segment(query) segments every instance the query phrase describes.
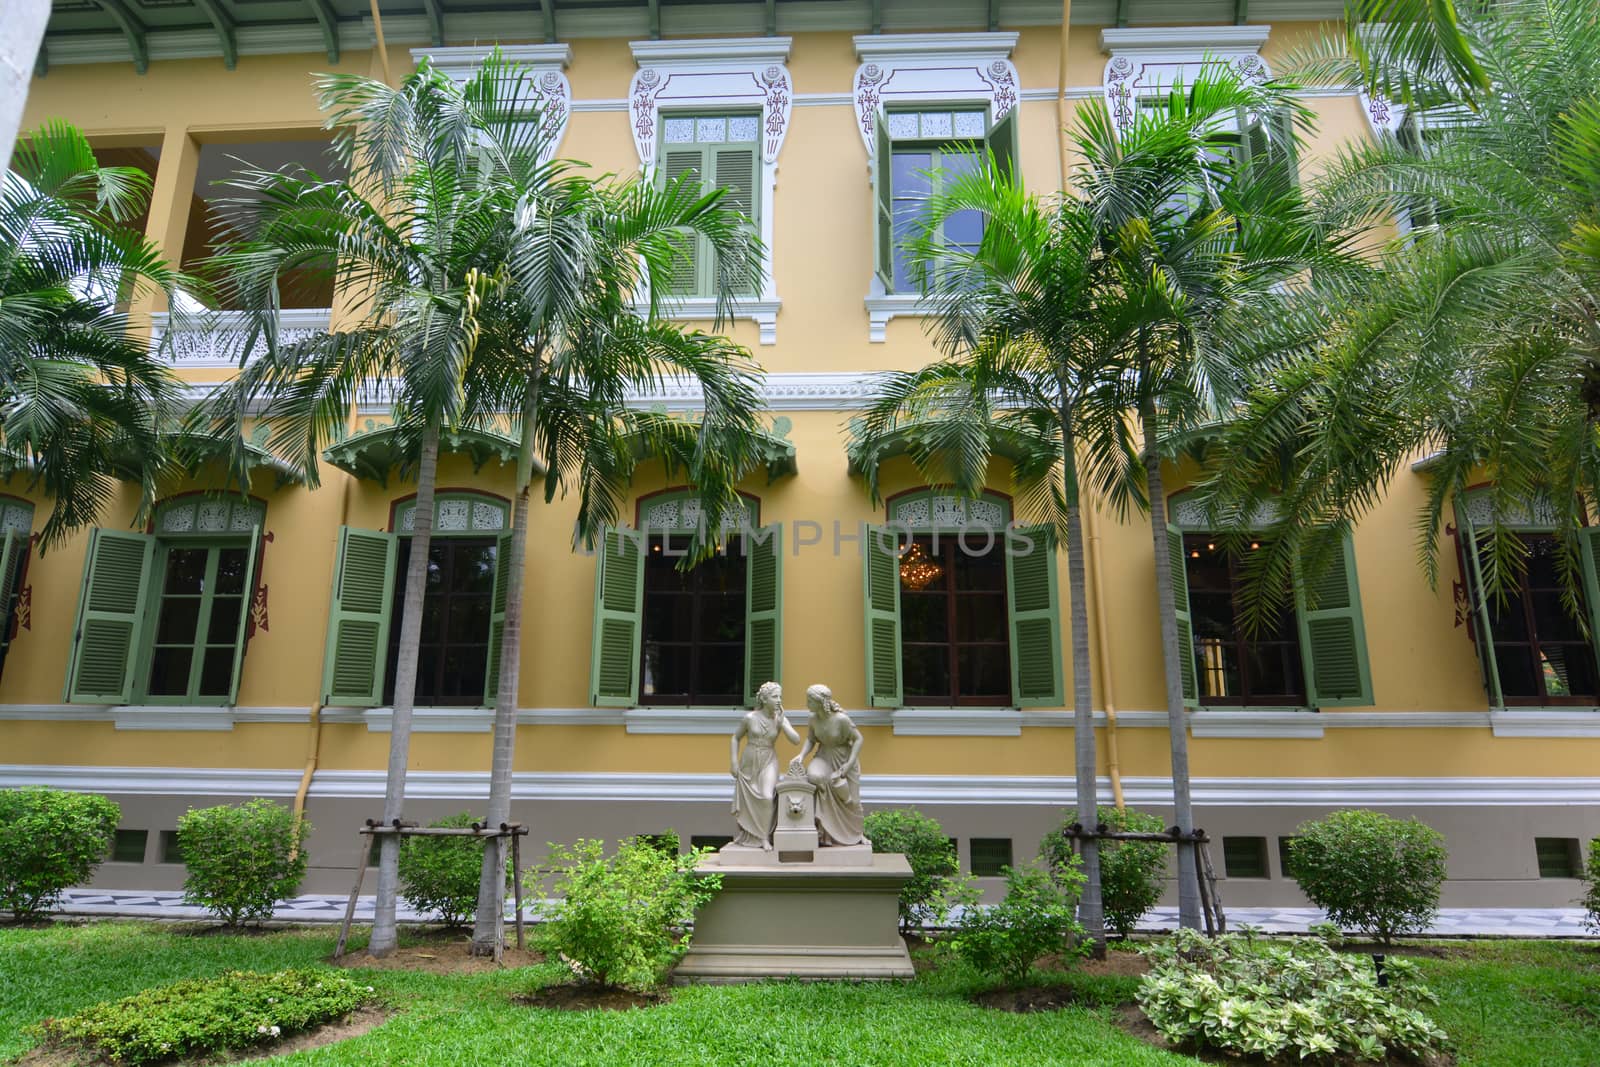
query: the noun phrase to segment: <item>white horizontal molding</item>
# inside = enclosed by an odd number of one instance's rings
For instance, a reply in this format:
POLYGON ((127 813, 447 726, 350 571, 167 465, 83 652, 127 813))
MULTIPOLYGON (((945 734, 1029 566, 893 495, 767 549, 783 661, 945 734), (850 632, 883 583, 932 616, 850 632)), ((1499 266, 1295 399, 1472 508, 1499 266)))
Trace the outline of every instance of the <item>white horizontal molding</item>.
MULTIPOLYGON (((1322 809, 1348 806, 1411 807, 1561 806, 1600 805, 1600 778, 1467 778, 1311 778, 1279 777, 1252 779, 1195 778, 1192 782, 1195 803, 1203 807, 1291 806, 1322 809)), ((0 765, 0 788, 32 785, 130 795, 211 796, 293 796, 304 773, 299 768, 263 769, 0 765)), ((876 805, 1066 806, 1075 802, 1073 779, 1054 776, 906 776, 866 774, 862 780, 863 800, 876 805)), ((725 803, 730 792, 726 774, 520 773, 513 775, 513 798, 525 801, 692 802, 725 803)), ((476 800, 488 797, 488 772, 410 771, 406 796, 416 799, 476 800)), ((382 770, 326 770, 316 773, 309 793, 317 799, 373 799, 383 795, 385 775, 382 770)), ((1151 777, 1127 777, 1122 780, 1126 799, 1137 806, 1170 806, 1171 780, 1151 777)), ((1110 785, 1102 779, 1096 786, 1106 796, 1110 785)))
POLYGON ((1014 32, 865 34, 852 37, 857 58, 864 61, 923 63, 936 63, 952 59, 1010 59, 1020 35, 1014 32))
POLYGON ((639 66, 656 66, 687 67, 694 64, 706 64, 714 68, 732 61, 743 63, 786 63, 791 55, 792 37, 742 37, 675 40, 638 40, 630 42, 629 48, 639 66))
POLYGON ((1134 52, 1142 54, 1167 52, 1184 55, 1214 53, 1220 56, 1227 53, 1258 52, 1270 36, 1270 26, 1258 24, 1237 25, 1133 27, 1106 27, 1099 32, 1101 50, 1113 55, 1134 52))
MULTIPOLYGON (((425 733, 492 733, 494 709, 479 707, 425 707, 413 709, 413 731, 425 733)), ((557 726, 619 726, 625 724, 621 712, 615 709, 591 708, 525 708, 517 710, 518 727, 557 726)), ((324 723, 364 724, 370 733, 392 733, 392 707, 369 708, 327 708, 321 713, 324 723)))
MULTIPOLYGON (((751 321, 758 327, 759 343, 764 346, 776 344, 777 316, 781 308, 781 301, 775 297, 768 299, 736 299, 725 313, 725 318, 735 321, 751 321)), ((664 299, 657 310, 658 317, 675 321, 698 321, 715 322, 718 315, 717 300, 710 298, 693 298, 676 297, 664 299)), ((635 307, 641 315, 648 310, 643 304, 635 307)))
POLYGON ((93 722, 112 722, 117 730, 140 731, 230 731, 238 723, 302 723, 310 721, 309 707, 245 707, 145 705, 9 704, 0 706, 0 721, 93 722))
POLYGON ((919 294, 894 294, 872 293, 863 298, 869 317, 869 343, 882 343, 886 341, 887 324, 893 318, 899 316, 926 317, 936 314, 936 305, 919 294))
POLYGON ((1498 710, 1487 714, 1495 737, 1547 737, 1592 738, 1600 737, 1600 708, 1564 710, 1532 709, 1498 710))
MULTIPOLYGON (((742 708, 699 708, 637 707, 620 712, 629 734, 730 735, 739 722, 750 710, 742 708)), ((892 721, 891 712, 879 709, 847 710, 850 719, 858 726, 889 726, 892 721)), ((810 712, 807 708, 785 709, 785 716, 796 729, 810 726, 810 712)))
POLYGON ((1322 717, 1308 709, 1219 709, 1198 711, 1189 714, 1188 719, 1191 734, 1196 737, 1242 737, 1319 739, 1324 736, 1322 717))
POLYGON ((968 708, 901 708, 893 711, 893 727, 895 735, 968 737, 975 736, 1020 737, 1026 712, 1010 708, 972 709, 968 708))

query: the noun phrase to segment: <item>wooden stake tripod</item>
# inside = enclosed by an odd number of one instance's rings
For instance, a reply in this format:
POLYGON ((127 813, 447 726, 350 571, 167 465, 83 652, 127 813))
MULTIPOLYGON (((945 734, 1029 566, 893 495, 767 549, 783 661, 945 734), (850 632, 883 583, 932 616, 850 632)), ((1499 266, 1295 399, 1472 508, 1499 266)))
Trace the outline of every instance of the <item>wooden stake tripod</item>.
MULTIPOLYGON (((524 918, 520 855, 520 838, 529 834, 528 828, 519 823, 501 823, 498 829, 490 829, 485 824, 474 823, 469 827, 424 827, 397 819, 390 825, 384 825, 369 818, 359 833, 363 839, 362 851, 357 861, 357 876, 349 896, 334 955, 335 961, 344 955, 371 848, 370 843, 378 835, 398 835, 403 839, 408 836, 435 837, 466 836, 487 840, 510 837, 515 911, 516 948, 524 949, 524 918)), ((499 962, 503 956, 504 937, 497 935, 493 958, 499 962)))
POLYGON ((1206 935, 1213 936, 1226 932, 1226 921, 1207 847, 1209 839, 1204 830, 1196 829, 1189 834, 1183 834, 1176 826, 1159 833, 1109 830, 1105 824, 1099 824, 1092 830, 1087 830, 1079 823, 1072 823, 1061 832, 1069 842, 1074 854, 1080 854, 1083 840, 1112 841, 1155 841, 1174 845, 1179 849, 1191 849, 1195 855, 1195 867, 1206 935))

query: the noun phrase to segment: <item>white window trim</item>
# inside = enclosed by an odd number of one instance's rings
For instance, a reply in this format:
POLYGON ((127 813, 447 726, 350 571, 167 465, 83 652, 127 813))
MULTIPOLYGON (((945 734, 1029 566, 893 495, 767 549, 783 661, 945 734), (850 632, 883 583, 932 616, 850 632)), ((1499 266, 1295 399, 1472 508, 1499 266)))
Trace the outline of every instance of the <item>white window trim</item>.
MULTIPOLYGON (((756 323, 761 346, 776 344, 776 318, 781 306, 774 270, 774 224, 778 158, 789 128, 794 94, 787 65, 792 39, 788 37, 631 41, 630 47, 639 68, 631 80, 628 96, 634 142, 646 180, 653 179, 663 112, 760 108, 762 126, 759 231, 765 249, 762 289, 755 298, 734 300, 732 318, 756 323)), ((705 298, 662 299, 663 315, 673 319, 715 319, 716 301, 705 298)))
MULTIPOLYGON (((573 93, 564 69, 571 63, 571 46, 564 44, 498 45, 503 59, 531 68, 542 111, 542 119, 547 139, 540 153, 541 162, 554 158, 564 137, 571 116, 573 93)), ((414 62, 419 62, 425 57, 430 58, 435 68, 459 85, 469 80, 496 48, 487 46, 413 48, 410 53, 414 62)))
POLYGON ((1271 77, 1270 68, 1258 53, 1269 37, 1271 27, 1266 25, 1138 28, 1105 28, 1100 33, 1101 48, 1110 55, 1104 70, 1103 84, 1106 103, 1118 133, 1130 128, 1134 120, 1134 100, 1162 92, 1178 81, 1188 85, 1207 61, 1228 63, 1243 79, 1258 83, 1271 77))
MULTIPOLYGON (((1019 75, 1011 57, 1019 36, 1017 32, 983 32, 858 35, 853 41, 860 64, 853 79, 852 101, 870 169, 875 151, 876 113, 885 106, 982 104, 988 111, 987 121, 992 124, 1014 109, 1020 100, 1019 75)), ((933 305, 919 294, 889 294, 873 270, 864 302, 869 317, 869 343, 885 343, 888 321, 897 316, 925 317, 935 312, 933 305)))

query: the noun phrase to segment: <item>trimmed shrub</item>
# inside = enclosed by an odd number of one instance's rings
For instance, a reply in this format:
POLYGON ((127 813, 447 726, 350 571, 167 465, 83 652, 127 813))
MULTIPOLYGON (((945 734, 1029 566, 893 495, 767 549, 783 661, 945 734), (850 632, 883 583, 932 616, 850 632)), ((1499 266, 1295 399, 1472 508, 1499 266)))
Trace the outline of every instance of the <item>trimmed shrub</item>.
POLYGON ((1416 819, 1398 820, 1376 812, 1361 809, 1341 811, 1300 825, 1289 847, 1289 872, 1312 903, 1324 909, 1333 923, 1346 930, 1359 930, 1387 945, 1397 935, 1424 930, 1437 914, 1442 884, 1446 876, 1446 852, 1441 835, 1416 819))
POLYGON ((869 813, 865 820, 865 832, 875 853, 903 853, 912 869, 912 878, 902 889, 899 902, 900 927, 903 932, 918 926, 938 925, 948 917, 948 908, 944 903, 941 891, 946 881, 958 872, 958 859, 955 847, 937 821, 913 809, 899 809, 869 813))
MULTIPOLYGON (((402 895, 419 911, 432 914, 447 926, 463 926, 476 914, 485 840, 463 835, 441 837, 409 836, 403 837, 399 860, 399 874, 402 895)), ((428 824, 435 828, 469 828, 476 820, 472 812, 462 812, 428 824)), ((507 848, 507 872, 510 864, 508 843, 507 848)))
POLYGON ((0 907, 10 911, 18 920, 31 919, 56 906, 64 889, 85 882, 108 854, 120 819, 120 807, 103 796, 70 792, 44 787, 0 790, 0 907))
POLYGON ((1387 985, 1380 986, 1370 958, 1339 954, 1319 937, 1265 942, 1234 933, 1210 939, 1193 930, 1179 930, 1170 939, 1142 950, 1152 969, 1141 979, 1137 1001, 1160 1033, 1180 1047, 1299 1062, 1385 1061, 1391 1053, 1417 1059, 1441 1047, 1447 1036, 1420 1008, 1438 1000, 1419 980, 1415 963, 1390 957, 1384 966, 1387 985))
POLYGON ((1006 867, 1007 892, 1001 903, 991 906, 976 905, 975 894, 967 898, 950 944, 957 956, 981 972, 1012 988, 1024 985, 1035 961, 1046 955, 1059 952, 1064 960, 1087 955, 1093 948, 1075 918, 1075 908, 1084 880, 1074 861, 1053 872, 1037 866, 1006 867))
POLYGON ((1583 877, 1586 888, 1585 894, 1578 902, 1585 910, 1585 927, 1600 934, 1600 837, 1590 840, 1583 877))
POLYGON ((571 848, 551 844, 547 866, 556 869, 551 894, 559 899, 549 906, 534 941, 547 956, 565 960, 582 983, 644 991, 659 985, 672 965, 686 952, 690 941, 689 925, 696 910, 721 888, 721 875, 696 873, 695 867, 710 850, 695 850, 684 856, 671 855, 638 838, 622 841, 613 856, 604 856, 602 840, 580 839, 571 848))
POLYGON ((104 1002, 70 1016, 46 1020, 30 1029, 33 1035, 58 1045, 72 1046, 113 1062, 139 1065, 273 1044, 282 1038, 340 1018, 373 998, 373 988, 336 971, 324 969, 293 969, 272 973, 232 971, 211 978, 187 980, 148 990, 120 1000, 104 1002))
MULTIPOLYGON (((1164 885, 1169 845, 1159 842, 1123 842, 1101 841, 1099 851, 1103 908, 1107 926, 1123 939, 1131 935, 1137 923, 1158 901, 1164 885)), ((1160 832, 1166 828, 1159 816, 1129 808, 1101 807, 1097 809, 1098 820, 1110 830, 1130 832, 1160 832)), ((1040 855, 1053 871, 1073 857, 1071 845, 1061 832, 1077 820, 1075 813, 1068 812, 1059 827, 1041 840, 1040 855)))
POLYGON ((178 821, 177 834, 186 869, 184 901, 210 910, 230 927, 270 918, 274 904, 295 894, 305 874, 308 859, 303 845, 310 826, 289 809, 259 797, 240 805, 188 810, 178 821))

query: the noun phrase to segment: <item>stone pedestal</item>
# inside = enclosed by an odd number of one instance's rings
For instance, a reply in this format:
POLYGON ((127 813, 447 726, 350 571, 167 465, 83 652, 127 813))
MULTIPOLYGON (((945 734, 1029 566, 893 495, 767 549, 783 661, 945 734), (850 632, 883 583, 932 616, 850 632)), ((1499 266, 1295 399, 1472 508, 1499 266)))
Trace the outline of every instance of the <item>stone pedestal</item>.
POLYGON ((813 862, 819 845, 819 833, 816 827, 815 804, 815 787, 806 778, 786 777, 778 783, 776 790, 776 822, 773 838, 774 850, 782 862, 813 862))
MULTIPOLYGON (((838 849, 818 849, 816 862, 757 865, 744 862, 748 849, 709 856, 701 869, 722 874, 722 891, 697 913, 691 948, 674 972, 677 981, 735 982, 775 977, 819 979, 909 979, 915 974, 898 926, 898 897, 912 870, 902 854, 866 854, 867 863, 831 863, 827 858, 838 849)), ((856 859, 863 846, 853 846, 850 859, 856 859)))

